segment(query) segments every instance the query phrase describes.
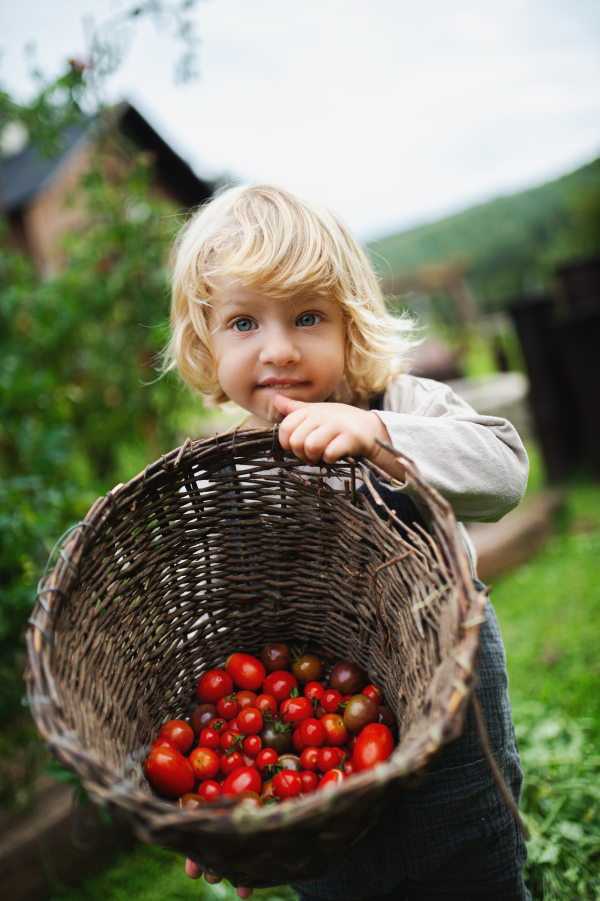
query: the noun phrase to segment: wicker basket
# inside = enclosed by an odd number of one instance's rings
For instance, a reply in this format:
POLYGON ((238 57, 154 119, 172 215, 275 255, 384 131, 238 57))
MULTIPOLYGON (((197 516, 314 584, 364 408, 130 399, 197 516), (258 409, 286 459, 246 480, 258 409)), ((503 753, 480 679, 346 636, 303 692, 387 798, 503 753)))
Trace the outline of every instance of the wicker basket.
POLYGON ((449 504, 421 479, 413 464, 399 455, 414 490, 431 509, 433 536, 416 529, 404 538, 379 517, 358 487, 371 468, 356 460, 310 469, 280 449, 275 431, 250 431, 184 444, 99 500, 63 544, 53 570, 40 587, 28 637, 27 697, 37 726, 56 758, 79 776, 94 802, 129 822, 140 841, 172 848, 239 885, 266 886, 318 878, 337 868, 391 799, 414 781, 444 744, 459 734, 473 679, 485 593, 477 593, 449 504), (144 749, 166 719, 189 714, 195 706, 195 686, 202 671, 219 666, 234 649, 258 653, 265 643, 278 640, 306 643, 330 665, 343 658, 359 662, 384 692, 400 723, 400 742, 389 762, 355 776, 334 791, 316 793, 301 800, 251 811, 241 808, 182 811, 152 793, 141 772, 144 749))

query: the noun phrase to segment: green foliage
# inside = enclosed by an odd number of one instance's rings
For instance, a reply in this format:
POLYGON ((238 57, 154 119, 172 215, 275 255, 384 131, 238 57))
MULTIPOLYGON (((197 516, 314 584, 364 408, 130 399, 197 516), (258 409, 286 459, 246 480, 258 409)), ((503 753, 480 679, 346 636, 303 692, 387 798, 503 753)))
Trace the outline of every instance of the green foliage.
POLYGON ((74 202, 87 206, 85 225, 67 239, 60 269, 52 278, 39 280, 24 257, 3 244, 0 254, 0 579, 2 595, 0 605, 0 722, 8 720, 15 712, 23 691, 21 679, 24 663, 23 634, 35 595, 35 586, 56 539, 65 529, 82 518, 96 497, 128 478, 179 443, 179 421, 190 400, 170 379, 158 379, 153 363, 165 340, 169 303, 166 265, 169 245, 178 224, 170 204, 153 196, 153 172, 147 160, 115 142, 109 130, 74 202))
MULTIPOLYGON (((133 853, 123 853, 99 876, 95 874, 87 877, 81 885, 72 888, 57 887, 49 901, 77 901, 84 898, 88 901, 132 901, 138 899, 145 901, 186 901, 191 898, 203 901, 237 901, 238 897, 231 885, 225 881, 216 885, 210 885, 203 879, 192 881, 184 874, 184 861, 182 857, 164 849, 138 845, 133 853)), ((254 891, 252 898, 258 901, 295 901, 297 896, 287 885, 274 888, 254 891)))
POLYGON ((526 881, 534 899, 564 901, 568 899, 596 901, 600 898, 600 762, 589 721, 585 719, 574 720, 535 702, 519 705, 516 729, 526 776, 521 804, 522 815, 529 832, 528 848, 529 856, 525 871, 526 881))
POLYGON ((600 244, 600 158, 574 172, 555 181, 515 195, 500 198, 439 221, 373 242, 370 246, 375 262, 385 276, 388 268, 397 274, 409 273, 425 264, 451 258, 465 257, 470 261, 469 282, 484 309, 501 309, 508 298, 532 289, 551 288, 555 266, 596 250, 600 244))

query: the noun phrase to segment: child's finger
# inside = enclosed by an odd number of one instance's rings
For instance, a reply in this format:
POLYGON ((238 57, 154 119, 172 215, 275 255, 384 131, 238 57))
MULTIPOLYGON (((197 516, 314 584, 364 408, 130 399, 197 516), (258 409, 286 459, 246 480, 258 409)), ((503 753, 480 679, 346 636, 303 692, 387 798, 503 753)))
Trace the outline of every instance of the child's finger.
POLYGON ((186 874, 189 878, 196 879, 201 878, 203 871, 201 867, 200 867, 190 859, 186 859, 185 866, 185 870, 186 874))
POLYGON ((276 393, 273 397, 273 404, 278 411, 284 415, 287 415, 310 405, 301 401, 294 400, 280 393, 276 393))
POLYGON ((249 898, 252 894, 253 890, 251 888, 243 887, 238 887, 236 890, 238 895, 241 899, 245 899, 249 898))

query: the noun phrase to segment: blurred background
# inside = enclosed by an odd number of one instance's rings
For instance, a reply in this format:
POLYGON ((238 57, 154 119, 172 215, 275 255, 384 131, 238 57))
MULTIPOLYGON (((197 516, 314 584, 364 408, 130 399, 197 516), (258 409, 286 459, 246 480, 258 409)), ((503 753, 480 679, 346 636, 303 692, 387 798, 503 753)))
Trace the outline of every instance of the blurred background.
MULTIPOLYGON (((52 770, 23 703, 24 635, 40 578, 58 538, 83 516, 97 498, 185 440, 212 434, 232 423, 232 414, 209 412, 172 377, 157 379, 157 356, 168 334, 168 247, 188 212, 225 183, 270 180, 324 200, 344 218, 367 248, 392 309, 412 311, 427 337, 411 364, 412 372, 448 382, 480 411, 506 416, 516 424, 531 455, 532 475, 523 514, 474 532, 484 579, 498 579, 498 612, 505 634, 529 780, 526 812, 534 824, 529 875, 538 897, 598 897, 600 831, 589 744, 600 731, 598 634, 600 418, 600 6, 591 0, 518 0, 414 4, 398 0, 291 0, 141 0, 138 4, 106 0, 24 0, 0 11, 0 885, 15 899, 95 897, 93 887, 66 888, 129 837, 103 825, 87 807, 74 823, 58 769, 52 770), (562 720, 548 711, 558 692, 562 720), (538 773, 540 748, 545 749, 545 776, 538 773), (554 803, 563 813, 549 818, 554 803)), ((127 897, 154 898, 140 873, 171 873, 165 895, 188 892, 178 864, 134 846, 116 881, 139 875, 127 897)), ((205 897, 225 897, 223 886, 205 897)))

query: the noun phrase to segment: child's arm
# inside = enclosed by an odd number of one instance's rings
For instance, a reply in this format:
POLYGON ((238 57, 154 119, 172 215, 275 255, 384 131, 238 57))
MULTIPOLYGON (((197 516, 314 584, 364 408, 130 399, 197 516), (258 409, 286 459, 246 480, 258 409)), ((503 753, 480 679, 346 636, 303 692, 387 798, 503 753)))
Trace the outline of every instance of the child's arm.
MULTIPOLYGON (((388 442, 415 461, 424 478, 452 504, 455 514, 460 521, 496 521, 516 506, 522 498, 527 484, 528 468, 527 454, 514 427, 504 419, 479 414, 444 384, 403 375, 386 393, 387 410, 375 412, 339 404, 303 404, 277 394, 275 404, 285 418, 279 428, 282 445, 307 462, 319 460, 319 453, 326 462, 333 462, 346 454, 365 456, 401 483, 405 476, 396 461, 377 445, 377 438, 388 442)), ((411 490, 400 485, 398 490, 411 490)))

